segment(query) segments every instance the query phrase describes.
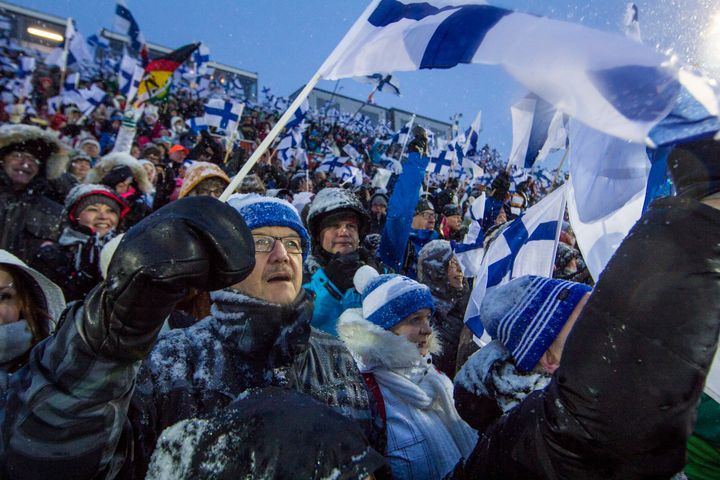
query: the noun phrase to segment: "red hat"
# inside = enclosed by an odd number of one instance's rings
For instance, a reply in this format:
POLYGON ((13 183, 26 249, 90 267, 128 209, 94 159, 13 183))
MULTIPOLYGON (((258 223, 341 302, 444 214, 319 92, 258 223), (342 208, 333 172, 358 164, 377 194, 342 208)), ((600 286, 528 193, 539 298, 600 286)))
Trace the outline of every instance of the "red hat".
POLYGON ((184 152, 185 154, 189 154, 190 150, 187 148, 179 144, 175 144, 170 148, 169 153, 172 153, 180 151, 184 152))

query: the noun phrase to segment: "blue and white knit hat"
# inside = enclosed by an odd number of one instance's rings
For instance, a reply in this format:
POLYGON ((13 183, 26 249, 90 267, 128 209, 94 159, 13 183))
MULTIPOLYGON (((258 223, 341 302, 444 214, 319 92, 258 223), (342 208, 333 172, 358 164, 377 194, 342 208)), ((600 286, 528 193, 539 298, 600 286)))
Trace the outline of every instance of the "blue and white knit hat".
POLYGON ((303 250, 303 260, 308 255, 310 241, 309 236, 296 209, 288 202, 279 198, 267 197, 256 194, 237 194, 230 197, 228 204, 237 210, 242 216, 250 230, 263 227, 276 226, 287 227, 296 231, 301 239, 303 250))
POLYGON ((428 287, 402 275, 390 274, 380 275, 372 267, 365 265, 357 270, 354 277, 354 283, 356 290, 361 293, 363 318, 387 330, 399 323, 407 317, 421 309, 427 308, 434 312, 434 305, 431 292, 428 287))
POLYGON ((528 275, 514 279, 506 284, 489 289, 483 299, 480 309, 480 317, 484 327, 491 337, 502 342, 510 352, 518 368, 524 371, 531 371, 537 364, 542 356, 554 341, 575 308, 584 295, 592 290, 584 284, 528 275))

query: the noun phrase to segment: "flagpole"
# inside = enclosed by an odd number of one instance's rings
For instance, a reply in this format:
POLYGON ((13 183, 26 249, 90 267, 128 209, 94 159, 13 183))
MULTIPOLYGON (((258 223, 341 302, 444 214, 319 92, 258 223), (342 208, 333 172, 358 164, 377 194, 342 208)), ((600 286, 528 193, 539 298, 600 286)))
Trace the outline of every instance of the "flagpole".
POLYGON ((302 90, 293 101, 272 129, 255 150, 251 156, 241 169, 235 176, 219 198, 222 201, 227 201, 230 196, 237 188, 245 177, 279 134, 303 102, 309 95, 321 78, 319 69, 311 78, 302 90))
POLYGON ((60 85, 61 90, 63 87, 66 75, 67 63, 68 52, 70 39, 68 37, 68 33, 72 25, 72 18, 68 17, 66 21, 66 26, 64 42, 63 51, 63 66, 61 70, 60 85))
POLYGON ((412 128, 413 128, 416 115, 417 114, 413 113, 408 130, 408 132, 404 140, 401 150, 400 155, 398 160, 402 162, 402 158, 406 149, 407 141, 409 137, 412 132, 412 128))
POLYGON ((551 185, 551 191, 555 189, 554 188, 558 179, 561 169, 568 155, 569 149, 570 149, 570 145, 568 144, 560 163, 557 169, 551 185))

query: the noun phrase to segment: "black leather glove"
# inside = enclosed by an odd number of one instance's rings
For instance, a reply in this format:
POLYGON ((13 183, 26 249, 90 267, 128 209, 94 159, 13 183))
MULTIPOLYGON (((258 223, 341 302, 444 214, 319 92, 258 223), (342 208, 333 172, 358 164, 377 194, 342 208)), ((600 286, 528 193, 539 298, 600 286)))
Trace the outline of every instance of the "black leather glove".
POLYGON ((408 143, 407 148, 407 152, 417 152, 424 156, 428 156, 428 142, 427 135, 425 131, 422 127, 414 127, 412 131, 414 138, 408 143))
POLYGON ((676 189, 677 195, 688 198, 699 199, 720 191, 720 142, 710 139, 699 140, 676 146, 670 153, 667 162, 668 170, 676 189))
POLYGON ((135 360, 143 358, 153 347, 157 335, 165 319, 191 287, 206 291, 221 289, 241 281, 251 273, 255 264, 253 239, 245 222, 235 209, 211 197, 192 197, 173 202, 147 217, 127 232, 115 253, 109 267, 107 278, 103 285, 88 296, 85 307, 84 334, 89 345, 97 355, 118 360, 135 360))
POLYGON ((343 293, 348 289, 353 287, 353 280, 355 272, 364 264, 361 260, 358 250, 344 255, 337 254, 330 260, 324 270, 326 275, 335 286, 343 293))

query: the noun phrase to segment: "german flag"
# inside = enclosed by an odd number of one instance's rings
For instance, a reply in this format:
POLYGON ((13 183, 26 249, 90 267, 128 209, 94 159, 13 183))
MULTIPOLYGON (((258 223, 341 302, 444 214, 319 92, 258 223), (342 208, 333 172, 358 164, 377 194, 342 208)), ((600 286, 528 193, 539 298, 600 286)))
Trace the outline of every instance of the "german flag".
POLYGON ((138 87, 137 98, 135 104, 136 107, 147 101, 164 97, 166 95, 174 71, 184 63, 200 45, 199 42, 184 46, 163 56, 153 60, 146 66, 142 79, 138 87))

